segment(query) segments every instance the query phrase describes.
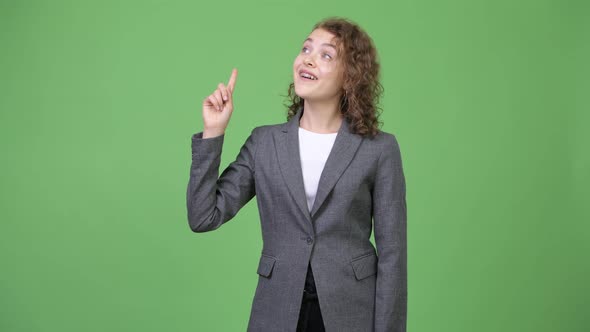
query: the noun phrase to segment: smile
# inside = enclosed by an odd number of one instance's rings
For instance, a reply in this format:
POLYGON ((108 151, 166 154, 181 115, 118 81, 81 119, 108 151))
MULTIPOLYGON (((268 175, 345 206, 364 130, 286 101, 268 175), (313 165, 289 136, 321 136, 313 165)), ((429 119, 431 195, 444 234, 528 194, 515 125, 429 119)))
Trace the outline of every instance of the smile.
POLYGON ((305 70, 301 70, 299 73, 299 76, 305 80, 318 80, 318 78, 316 76, 309 72, 305 70))
POLYGON ((316 80, 303 77, 300 76, 299 79, 300 82, 305 83, 315 83, 315 82, 317 79, 316 80))
POLYGON ((300 76, 305 79, 316 80, 318 79, 314 76, 306 73, 302 73, 300 76))

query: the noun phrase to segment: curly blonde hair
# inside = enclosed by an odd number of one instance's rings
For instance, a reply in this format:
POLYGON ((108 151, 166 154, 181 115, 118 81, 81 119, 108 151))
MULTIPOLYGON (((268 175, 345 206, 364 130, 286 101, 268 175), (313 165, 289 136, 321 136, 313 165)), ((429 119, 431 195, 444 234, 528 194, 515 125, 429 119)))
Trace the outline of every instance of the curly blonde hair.
MULTIPOLYGON (((351 132, 363 136, 374 137, 379 131, 381 123, 378 118, 382 109, 377 105, 383 92, 383 88, 379 81, 380 67, 377 56, 377 52, 373 42, 369 35, 355 23, 345 18, 335 17, 329 17, 315 24, 311 31, 320 28, 334 34, 338 49, 338 53, 343 55, 344 75, 343 91, 340 103, 340 112, 350 123, 351 132)), ((304 100, 295 94, 293 81, 288 87, 288 102, 287 106, 288 110, 287 120, 291 119, 304 104, 304 100)))

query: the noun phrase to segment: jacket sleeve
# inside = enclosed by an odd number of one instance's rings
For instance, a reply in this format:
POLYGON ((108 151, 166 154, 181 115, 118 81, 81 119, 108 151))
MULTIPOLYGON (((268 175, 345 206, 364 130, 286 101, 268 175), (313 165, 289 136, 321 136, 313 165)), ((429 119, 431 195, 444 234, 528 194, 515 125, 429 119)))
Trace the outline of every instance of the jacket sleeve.
POLYGON ((196 133, 191 137, 192 158, 189 181, 186 194, 188 219, 191 230, 195 232, 208 232, 216 229, 232 218, 240 209, 254 197, 255 193, 254 170, 257 136, 257 128, 254 128, 239 152, 235 161, 231 162, 218 177, 223 142, 225 134, 214 137, 202 138, 203 132, 196 133))
POLYGON ((375 313, 375 332, 405 332, 407 316, 407 223, 405 179, 402 164, 400 150, 395 136, 391 134, 387 136, 385 147, 379 159, 373 191, 373 205, 374 233, 378 256, 378 270, 376 282, 375 313))

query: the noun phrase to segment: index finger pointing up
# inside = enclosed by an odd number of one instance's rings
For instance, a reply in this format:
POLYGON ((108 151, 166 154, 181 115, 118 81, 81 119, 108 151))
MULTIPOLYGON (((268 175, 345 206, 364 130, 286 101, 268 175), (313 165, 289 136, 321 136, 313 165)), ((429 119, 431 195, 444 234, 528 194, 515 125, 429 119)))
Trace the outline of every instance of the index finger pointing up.
POLYGON ((233 92, 236 80, 237 74, 237 70, 235 67, 232 71, 232 73, 228 83, 228 88, 233 95, 233 92))

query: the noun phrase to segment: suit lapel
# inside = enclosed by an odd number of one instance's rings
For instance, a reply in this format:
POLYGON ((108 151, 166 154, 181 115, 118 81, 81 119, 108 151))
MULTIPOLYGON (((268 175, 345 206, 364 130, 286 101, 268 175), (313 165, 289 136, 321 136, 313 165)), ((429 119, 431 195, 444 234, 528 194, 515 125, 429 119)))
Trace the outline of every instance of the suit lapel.
POLYGON ((301 164, 299 145, 299 121, 303 112, 301 107, 296 114, 288 122, 283 125, 282 131, 275 134, 275 146, 281 171, 288 188, 296 204, 310 222, 315 214, 324 202, 328 195, 352 160, 363 138, 348 131, 349 122, 344 118, 340 127, 334 143, 320 177, 317 193, 311 213, 308 208, 303 179, 301 164))
POLYGON ((275 138, 275 146, 279 162, 280 169, 288 189, 292 196, 296 204, 311 223, 311 217, 308 209, 302 174, 301 163, 299 149, 299 139, 298 135, 299 121, 302 114, 301 108, 288 122, 284 124, 281 131, 276 133, 275 138))
POLYGON ((326 162, 321 174, 315 199, 311 214, 312 218, 320 208, 335 185, 352 160, 362 140, 362 136, 353 134, 349 130, 349 122, 344 118, 326 162))

